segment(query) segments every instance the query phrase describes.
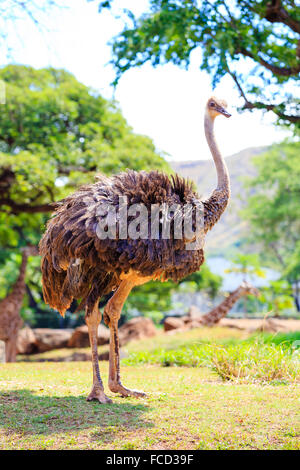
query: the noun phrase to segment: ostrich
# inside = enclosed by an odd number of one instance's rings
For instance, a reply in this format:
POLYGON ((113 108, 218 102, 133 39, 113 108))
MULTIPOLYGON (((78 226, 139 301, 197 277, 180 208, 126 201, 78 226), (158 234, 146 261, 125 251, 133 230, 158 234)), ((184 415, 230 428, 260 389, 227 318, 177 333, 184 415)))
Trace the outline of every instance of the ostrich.
POLYGON ((9 294, 5 298, 0 301, 0 340, 5 341, 5 350, 6 362, 15 362, 16 358, 17 349, 16 347, 18 332, 22 325, 22 320, 19 313, 22 306, 26 286, 25 284, 25 280, 27 261, 28 257, 38 255, 38 248, 35 246, 28 246, 20 250, 22 251, 22 260, 18 277, 9 294))
POLYGON ((154 204, 178 204, 182 206, 189 204, 194 207, 201 203, 203 210, 203 225, 202 230, 204 234, 214 226, 227 206, 230 194, 229 178, 227 168, 216 143, 213 130, 215 118, 219 115, 231 116, 226 109, 227 103, 212 96, 206 104, 204 125, 206 138, 213 157, 217 173, 217 186, 207 201, 201 201, 189 182, 177 175, 169 177, 157 171, 129 171, 110 177, 99 175, 96 183, 85 186, 61 201, 54 215, 48 222, 46 231, 40 242, 40 249, 44 301, 63 315, 74 299, 80 299, 80 308, 85 308, 85 320, 88 327, 92 352, 93 382, 92 389, 86 400, 97 400, 101 403, 111 403, 110 399, 106 396, 100 375, 97 351, 97 329, 101 319, 101 314, 98 308, 100 298, 113 291, 114 293, 104 308, 104 320, 110 330, 109 377, 108 383, 110 391, 124 396, 145 397, 145 392, 130 390, 122 385, 120 378, 118 324, 124 302, 132 289, 151 280, 165 281, 169 279, 176 281, 198 270, 205 260, 202 247, 187 250, 187 243, 193 242, 192 238, 175 238, 163 239, 160 227, 159 238, 122 238, 118 235, 114 239, 99 237, 97 231, 99 220, 99 211, 104 204, 108 203, 119 209, 120 197, 126 197, 129 207, 136 203, 142 203, 149 212, 154 204))

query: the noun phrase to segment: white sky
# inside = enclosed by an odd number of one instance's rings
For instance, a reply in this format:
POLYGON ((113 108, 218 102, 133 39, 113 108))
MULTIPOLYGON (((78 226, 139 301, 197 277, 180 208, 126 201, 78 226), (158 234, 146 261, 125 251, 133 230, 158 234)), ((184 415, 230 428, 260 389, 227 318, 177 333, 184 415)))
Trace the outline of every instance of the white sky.
MULTIPOLYGON (((189 160, 210 158, 202 127, 204 104, 212 92, 209 75, 199 70, 199 51, 194 51, 188 72, 170 64, 154 68, 146 63, 142 68, 129 70, 121 79, 115 93, 115 98, 119 103, 124 116, 136 132, 150 136, 154 141, 158 149, 167 152, 172 160, 189 160)), ((115 75, 109 63, 111 50, 107 42, 122 29, 122 22, 114 19, 108 11, 98 15, 98 1, 89 2, 85 0, 64 0, 70 8, 50 13, 44 21, 49 30, 43 37, 29 21, 19 21, 18 31, 21 37, 17 38, 13 28, 9 39, 15 43, 13 54, 14 62, 31 65, 38 68, 48 66, 63 68, 71 72, 82 82, 100 91, 105 98, 113 97, 113 90, 110 85, 115 75)), ((235 108, 239 102, 238 94, 230 77, 224 78, 213 94, 226 99, 233 116, 229 119, 219 117, 216 126, 216 132, 220 147, 226 156, 252 146, 268 145, 285 137, 287 134, 272 125, 273 117, 271 113, 264 115, 260 112, 237 114, 235 108)), ((126 7, 140 13, 148 2, 144 0, 126 0, 126 7)), ((2 66, 7 60, 2 57, 0 61, 2 66)))

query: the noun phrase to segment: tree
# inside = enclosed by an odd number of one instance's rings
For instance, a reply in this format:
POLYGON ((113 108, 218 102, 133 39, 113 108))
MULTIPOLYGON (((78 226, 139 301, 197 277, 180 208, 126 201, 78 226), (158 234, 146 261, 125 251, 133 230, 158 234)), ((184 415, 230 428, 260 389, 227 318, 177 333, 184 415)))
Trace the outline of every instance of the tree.
MULTIPOLYGON (((300 68, 300 10, 293 0, 271 0, 249 1, 239 0, 232 2, 225 0, 149 0, 149 11, 137 19, 132 12, 125 10, 128 19, 122 32, 112 40, 113 63, 116 70, 115 85, 123 73, 133 67, 141 66, 149 60, 153 66, 169 62, 188 67, 192 51, 200 47, 202 51, 201 69, 211 73, 213 88, 227 73, 231 76, 244 103, 241 109, 271 111, 277 116, 277 121, 296 128, 300 125, 299 101, 293 95, 293 88, 298 83, 300 68)), ((99 8, 100 13, 104 8, 111 8, 115 1, 109 0, 100 3, 99 8)))
POLYGON ((237 273, 242 275, 244 281, 251 281, 252 276, 265 277, 265 272, 261 269, 261 265, 258 254, 237 254, 232 260, 232 266, 224 271, 227 273, 237 273))
MULTIPOLYGON (((129 167, 138 170, 155 168, 168 171, 169 167, 162 155, 158 154, 151 140, 147 137, 134 134, 114 102, 103 99, 98 93, 78 82, 73 75, 63 70, 49 69, 36 70, 32 67, 20 66, 8 66, 0 69, 0 78, 6 82, 6 105, 1 105, 0 122, 0 295, 5 296, 17 272, 17 265, 20 261, 19 248, 27 244, 37 244, 43 231, 47 220, 55 206, 56 202, 84 183, 94 182, 95 173, 100 172, 108 174, 124 170, 129 167), (9 283, 5 276, 9 272, 9 283)), ((27 299, 35 309, 46 310, 42 300, 40 277, 37 260, 29 265, 30 277, 28 283, 29 295, 27 299)))
POLYGON ((300 312, 300 206, 299 202, 300 194, 300 162, 299 158, 300 142, 286 142, 271 147, 265 154, 253 159, 258 172, 256 177, 248 181, 247 186, 250 191, 255 189, 256 193, 249 197, 247 207, 242 214, 251 226, 251 237, 248 241, 253 241, 262 247, 262 257, 264 264, 269 266, 279 271, 282 279, 288 282, 292 291, 297 309, 300 312))
POLYGON ((1 108, 0 121, 0 200, 1 212, 13 217, 22 214, 35 214, 53 211, 53 203, 80 184, 93 180, 95 173, 100 171, 108 174, 126 169, 129 166, 136 169, 158 168, 167 170, 168 166, 162 156, 156 153, 154 145, 150 139, 133 133, 118 109, 116 103, 104 100, 99 94, 78 82, 75 77, 63 70, 47 69, 36 70, 30 67, 20 66, 8 66, 0 70, 0 78, 6 82, 7 104, 1 108))
POLYGON ((279 317, 281 313, 285 312, 287 309, 291 309, 293 307, 292 294, 291 286, 285 281, 271 281, 269 286, 261 289, 261 293, 260 300, 265 303, 266 303, 269 311, 273 311, 275 317, 279 317))
POLYGON ((201 270, 193 273, 184 279, 179 282, 182 284, 189 290, 196 291, 204 291, 208 295, 210 299, 214 299, 217 295, 222 285, 223 280, 221 276, 213 273, 209 268, 207 264, 205 263, 201 266, 201 270))
POLYGON ((9 32, 14 31, 14 38, 22 37, 21 30, 19 34, 18 24, 22 22, 25 19, 29 19, 34 26, 41 32, 45 30, 45 26, 47 15, 50 9, 58 8, 59 6, 56 0, 0 0, 0 47, 2 58, 4 55, 11 56, 12 54, 12 46, 9 42, 9 32))

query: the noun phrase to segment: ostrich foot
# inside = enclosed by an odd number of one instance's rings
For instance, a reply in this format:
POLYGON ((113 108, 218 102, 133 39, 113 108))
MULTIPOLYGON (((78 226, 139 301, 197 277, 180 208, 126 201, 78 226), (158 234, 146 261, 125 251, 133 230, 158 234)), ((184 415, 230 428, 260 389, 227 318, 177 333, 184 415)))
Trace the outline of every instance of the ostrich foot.
POLYGON ((128 389, 121 384, 119 383, 109 383, 109 387, 112 392, 115 393, 119 393, 124 397, 132 396, 138 398, 143 397, 147 397, 146 393, 142 392, 143 391, 132 390, 128 389))
POLYGON ((91 393, 88 395, 87 400, 87 401, 98 400, 100 404, 101 403, 103 404, 112 403, 112 400, 106 396, 106 395, 103 390, 102 390, 97 387, 93 387, 91 393))

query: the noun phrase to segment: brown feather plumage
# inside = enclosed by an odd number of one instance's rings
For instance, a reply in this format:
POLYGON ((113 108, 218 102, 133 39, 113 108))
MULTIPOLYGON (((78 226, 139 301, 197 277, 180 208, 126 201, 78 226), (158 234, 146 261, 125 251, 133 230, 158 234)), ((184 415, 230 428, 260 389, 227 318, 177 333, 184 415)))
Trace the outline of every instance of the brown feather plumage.
MULTIPOLYGON (((131 170, 111 177, 98 175, 96 183, 82 187, 62 201, 53 216, 48 222, 46 231, 40 243, 40 252, 42 256, 42 271, 44 300, 63 315, 74 299, 80 299, 80 307, 91 305, 99 298, 108 293, 119 285, 121 273, 126 273, 131 269, 143 276, 155 276, 176 281, 199 269, 204 260, 204 254, 202 249, 187 251, 185 247, 185 240, 172 239, 134 239, 100 240, 96 235, 97 217, 97 210, 102 203, 109 202, 118 208, 119 196, 127 196, 128 206, 137 203, 143 203, 150 212, 151 204, 184 204, 193 203, 199 199, 190 182, 176 175, 170 178, 165 174, 157 171, 145 172, 136 172, 131 170)), ((213 196, 204 203, 205 231, 211 228, 226 207, 227 201, 222 204, 218 198, 213 196)))

